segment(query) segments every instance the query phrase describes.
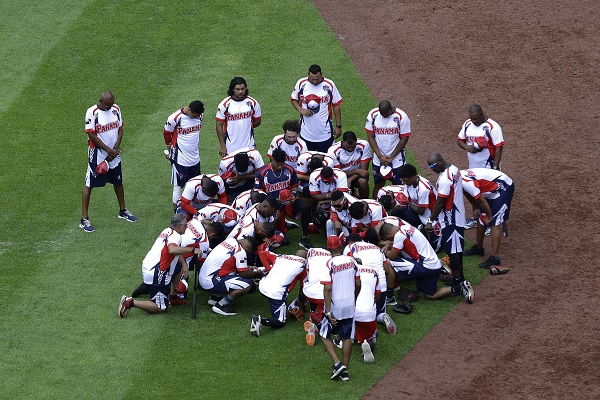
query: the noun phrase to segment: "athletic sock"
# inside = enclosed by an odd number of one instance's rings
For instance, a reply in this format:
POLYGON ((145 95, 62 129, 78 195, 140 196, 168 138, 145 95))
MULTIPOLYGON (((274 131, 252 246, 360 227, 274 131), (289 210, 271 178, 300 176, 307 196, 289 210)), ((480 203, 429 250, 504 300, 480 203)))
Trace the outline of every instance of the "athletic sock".
POLYGON ((224 306, 225 305, 229 305, 234 299, 229 295, 228 295, 224 297, 219 301, 219 305, 220 304, 224 306))

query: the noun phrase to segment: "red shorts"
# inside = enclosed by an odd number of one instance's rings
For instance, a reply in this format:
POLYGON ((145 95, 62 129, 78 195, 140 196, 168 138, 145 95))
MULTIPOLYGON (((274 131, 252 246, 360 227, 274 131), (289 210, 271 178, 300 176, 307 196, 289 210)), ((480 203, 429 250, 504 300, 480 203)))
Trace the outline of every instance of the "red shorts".
POLYGON ((312 322, 318 325, 320 324, 323 318, 324 306, 324 299, 313 299, 307 297, 306 299, 308 300, 310 308, 310 318, 312 322))
POLYGON ((361 322, 355 321, 355 339, 360 343, 370 340, 374 338, 376 333, 377 323, 376 321, 368 322, 361 322))

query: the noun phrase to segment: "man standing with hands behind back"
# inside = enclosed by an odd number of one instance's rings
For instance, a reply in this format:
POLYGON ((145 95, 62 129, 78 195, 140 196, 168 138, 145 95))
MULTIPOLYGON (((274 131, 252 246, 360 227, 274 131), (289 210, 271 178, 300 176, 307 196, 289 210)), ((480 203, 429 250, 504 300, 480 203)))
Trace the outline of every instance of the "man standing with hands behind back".
POLYGON ((88 211, 91 192, 94 187, 104 187, 107 182, 112 183, 119 205, 120 211, 117 217, 133 223, 138 219, 128 211, 125 204, 122 177, 120 151, 119 147, 122 139, 123 125, 120 108, 115 103, 115 98, 112 92, 108 91, 101 94, 100 100, 87 110, 85 120, 85 129, 88 139, 88 164, 82 196, 82 217, 79 225, 86 233, 95 231, 88 218, 88 211))

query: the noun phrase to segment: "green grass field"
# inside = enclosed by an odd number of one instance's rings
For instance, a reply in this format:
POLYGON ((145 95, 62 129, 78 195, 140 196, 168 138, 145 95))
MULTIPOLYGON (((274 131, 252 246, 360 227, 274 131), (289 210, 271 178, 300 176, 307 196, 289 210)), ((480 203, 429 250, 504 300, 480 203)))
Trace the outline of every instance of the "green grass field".
MULTIPOLYGON (((263 336, 255 338, 249 335, 249 317, 256 313, 268 314, 268 302, 259 295, 247 296, 235 304, 239 314, 229 318, 213 314, 205 304, 208 295, 202 292, 198 320, 190 320, 190 307, 178 307, 161 316, 151 316, 134 309, 126 320, 117 318, 118 301, 141 281, 141 261, 159 232, 167 226, 172 209, 168 165, 163 156, 162 126, 170 113, 198 98, 207 106, 201 138, 202 172, 216 171, 219 158, 213 117, 232 77, 240 74, 248 80, 250 92, 263 106, 263 124, 256 130, 257 146, 264 155, 272 137, 280 133, 283 120, 298 117, 288 98, 297 79, 306 74, 309 64, 320 63, 326 76, 334 79, 345 100, 342 107, 344 126, 364 137, 364 118, 375 103, 350 60, 309 0, 200 2, 196 1, 32 1, 10 2, 2 0, 3 19, 0 48, 0 127, 2 136, 0 186, 0 262, 2 274, 0 318, 1 399, 140 398, 303 398, 330 398, 332 389, 339 398, 359 398, 399 360, 461 299, 454 298, 436 302, 418 301, 413 315, 393 315, 400 332, 395 336, 380 334, 375 365, 362 364, 359 347, 354 351, 350 383, 329 382, 331 362, 321 345, 306 347, 301 323, 294 321, 278 332, 263 327, 263 336), (113 90, 124 117, 123 166, 127 205, 140 221, 132 225, 116 218, 119 209, 111 187, 93 190, 89 216, 97 232, 87 235, 78 227, 86 159, 85 111, 104 90, 113 90)), ((466 273, 477 283, 484 275, 470 264, 466 273)))

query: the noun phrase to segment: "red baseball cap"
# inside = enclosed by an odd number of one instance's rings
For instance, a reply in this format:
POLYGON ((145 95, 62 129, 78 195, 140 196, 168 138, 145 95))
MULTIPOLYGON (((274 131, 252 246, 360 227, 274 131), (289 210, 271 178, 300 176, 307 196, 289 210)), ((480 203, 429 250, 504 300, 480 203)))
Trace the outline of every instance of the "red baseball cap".
POLYGON ((222 217, 222 221, 224 225, 229 227, 236 223, 238 219, 238 215, 235 211, 230 209, 226 209, 223 214, 222 217))
POLYGON ((329 236, 327 239, 327 248, 330 249, 336 249, 341 247, 341 243, 339 237, 337 236, 329 236))
POLYGON ((279 191, 279 200, 282 202, 280 203, 286 204, 290 202, 293 198, 293 196, 290 190, 288 189, 284 189, 279 191))

